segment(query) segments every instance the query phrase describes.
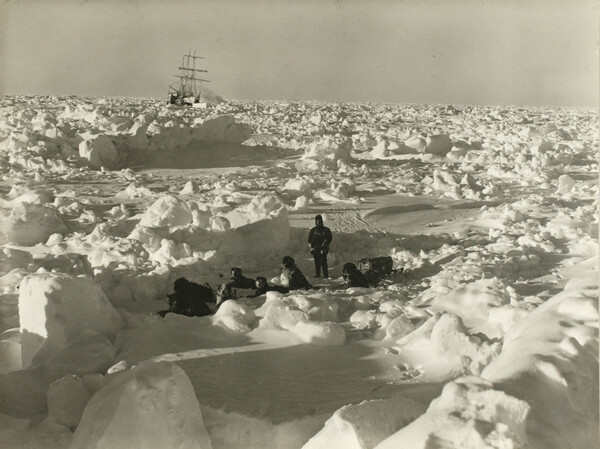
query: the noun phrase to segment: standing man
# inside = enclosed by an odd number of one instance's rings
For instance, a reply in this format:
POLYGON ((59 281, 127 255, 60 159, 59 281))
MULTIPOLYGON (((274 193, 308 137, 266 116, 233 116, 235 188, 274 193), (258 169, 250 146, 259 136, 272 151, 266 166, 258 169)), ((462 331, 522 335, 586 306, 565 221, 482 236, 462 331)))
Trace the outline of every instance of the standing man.
POLYGON ((315 266, 315 277, 320 277, 322 268, 324 278, 328 277, 327 255, 329 250, 329 246, 332 240, 331 230, 323 225, 323 219, 321 215, 316 215, 315 220, 315 226, 309 231, 308 242, 312 256, 313 255, 315 266))

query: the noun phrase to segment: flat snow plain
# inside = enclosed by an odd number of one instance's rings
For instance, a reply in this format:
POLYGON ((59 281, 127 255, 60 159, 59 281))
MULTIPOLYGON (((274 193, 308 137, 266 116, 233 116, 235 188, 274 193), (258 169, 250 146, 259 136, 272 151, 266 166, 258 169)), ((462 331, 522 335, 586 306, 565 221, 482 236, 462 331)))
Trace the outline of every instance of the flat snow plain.
POLYGON ((596 110, 434 105, 400 105, 230 101, 191 108, 168 107, 152 99, 5 96, 0 98, 0 240, 3 255, 0 267, 0 439, 6 448, 459 448, 594 448, 598 446, 598 126, 596 110), (283 255, 291 255, 316 288, 283 295, 275 293, 225 302, 214 316, 192 318, 172 314, 159 318, 174 280, 182 276, 217 287, 237 265, 250 277, 265 275, 272 284, 280 284, 279 265, 283 255), (375 288, 344 288, 340 273, 343 263, 385 254, 403 271, 375 288), (315 278, 305 238, 318 213, 335 234, 329 257, 331 279, 315 278))

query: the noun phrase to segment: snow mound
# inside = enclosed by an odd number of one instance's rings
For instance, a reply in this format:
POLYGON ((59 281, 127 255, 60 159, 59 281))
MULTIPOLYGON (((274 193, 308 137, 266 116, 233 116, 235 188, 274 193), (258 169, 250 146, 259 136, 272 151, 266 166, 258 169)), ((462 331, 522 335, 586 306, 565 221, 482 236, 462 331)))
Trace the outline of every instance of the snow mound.
POLYGON ((222 141, 238 143, 242 142, 249 138, 253 130, 251 126, 243 123, 237 123, 234 117, 230 115, 224 115, 216 117, 197 120, 193 129, 194 134, 194 138, 202 140, 222 141))
POLYGON ((92 330, 88 329, 82 332, 80 336, 68 344, 59 352, 53 355, 43 362, 44 371, 49 374, 54 380, 70 374, 74 375, 83 376, 104 373, 114 362, 116 354, 116 349, 106 337, 92 330))
POLYGON ((312 190, 312 181, 308 177, 304 176, 299 176, 299 175, 294 178, 289 178, 283 187, 283 190, 293 193, 299 194, 306 193, 312 190))
POLYGON ((394 318, 389 323, 385 329, 386 334, 386 338, 390 338, 399 339, 409 334, 415 330, 415 325, 405 315, 401 315, 394 318))
POLYGON ((22 245, 32 245, 46 241, 50 235, 68 230, 55 208, 47 205, 41 205, 29 203, 21 203, 12 208, 8 209, 4 207, 0 210, 0 236, 2 243, 9 242, 22 245))
POLYGON ((337 448, 352 449, 370 449, 411 422, 426 411, 426 406, 409 398, 397 395, 387 399, 365 401, 359 404, 345 406, 335 412, 331 418, 326 422, 324 428, 314 436, 304 445, 303 449, 337 448))
POLYGON ((153 449, 174 448, 204 449, 212 447, 211 441, 205 429, 201 411, 192 386, 184 371, 176 365, 171 363, 146 361, 130 370, 117 374, 110 383, 96 393, 88 403, 73 438, 70 449, 110 449, 118 447, 133 447, 153 449))
POLYGON ((483 369, 501 351, 501 344, 496 341, 490 341, 482 335, 476 335, 469 333, 458 316, 447 313, 442 314, 438 313, 427 320, 421 325, 411 332, 409 325, 402 325, 399 334, 400 338, 396 337, 395 347, 402 353, 415 353, 419 356, 412 362, 422 364, 424 361, 422 357, 430 358, 438 364, 446 366, 447 375, 468 374, 479 375, 483 369))
MULTIPOLYGON (((209 208, 205 203, 199 204, 193 201, 185 201, 169 195, 158 199, 144 214, 129 236, 127 247, 133 242, 139 242, 152 261, 173 266, 193 264, 199 260, 210 260, 214 264, 229 264, 228 259, 232 257, 243 258, 245 267, 250 269, 251 265, 264 261, 264 257, 271 257, 274 251, 288 244, 290 228, 287 218, 287 210, 274 195, 258 195, 248 203, 233 209, 228 206, 223 206, 224 212, 216 202, 209 208)), ((125 242, 121 242, 121 248, 125 242)))
POLYGON ((66 376, 52 383, 47 393, 48 415, 50 419, 57 423, 69 428, 75 428, 79 423, 80 419, 85 407, 91 396, 81 377, 75 376, 66 376))
MULTIPOLYGON (((453 290, 447 295, 438 297, 432 300, 430 310, 436 312, 449 312, 460 316, 465 325, 470 329, 478 326, 485 328, 485 332, 488 337, 496 337, 501 335, 499 327, 490 325, 490 321, 491 311, 496 308, 510 304, 511 300, 511 292, 514 297, 514 290, 509 288, 496 277, 488 279, 483 279, 470 283, 461 285, 453 290)), ((501 315, 495 318, 502 319, 501 315)))
POLYGON ((404 144, 408 147, 413 149, 417 152, 422 153, 424 152, 426 147, 427 147, 427 142, 422 136, 418 135, 414 135, 404 141, 404 144))
POLYGON ((345 341, 345 330, 333 321, 338 320, 338 304, 334 299, 325 297, 314 297, 300 293, 291 294, 287 296, 274 292, 267 292, 267 299, 261 308, 257 310, 257 314, 264 316, 260 323, 260 327, 281 329, 290 331, 304 342, 320 346, 335 346, 342 345, 345 341))
POLYGON ((304 210, 308 208, 310 203, 310 199, 307 196, 303 195, 298 197, 297 197, 294 205, 294 209, 300 211, 300 210, 304 210))
POLYGON ((457 316, 452 314, 443 314, 434 325, 430 337, 432 346, 439 357, 456 358, 473 374, 480 374, 482 370, 500 351, 500 342, 490 344, 475 335, 470 335, 464 326, 461 319, 457 316))
POLYGON ((105 135, 97 135, 84 139, 79 145, 79 153, 80 157, 86 159, 92 167, 100 168, 101 167, 112 167, 118 160, 118 153, 116 148, 110 138, 105 135))
POLYGON ((154 193, 146 187, 137 185, 133 183, 128 185, 125 189, 115 194, 115 197, 120 199, 123 198, 141 198, 155 195, 154 193))
POLYGON ((347 161, 351 159, 350 152, 351 154, 351 142, 345 140, 340 143, 336 142, 332 137, 323 137, 314 142, 306 149, 302 159, 312 159, 336 161, 340 160, 343 161, 347 161))
POLYGON ((375 311, 367 310, 357 310, 350 316, 349 320, 353 327, 357 329, 368 329, 376 327, 378 320, 378 316, 375 311))
POLYGON ((213 321, 216 324, 220 325, 231 333, 234 334, 244 334, 250 332, 256 320, 256 316, 251 308, 240 302, 233 300, 227 300, 221 304, 214 316, 213 321))
POLYGON ((12 371, 16 371, 22 369, 21 356, 20 334, 17 329, 10 329, 0 334, 0 374, 5 374, 12 371))
POLYGON ((594 447, 599 439, 598 382, 598 280, 596 271, 569 282, 563 291, 550 299, 513 326, 506 335, 501 354, 484 369, 482 376, 490 380, 507 393, 526 401, 534 406, 526 424, 532 435, 531 447, 558 448, 571 448, 594 447))
POLYGON ((269 219, 277 217, 280 213, 284 213, 284 205, 278 200, 276 196, 268 194, 261 194, 256 196, 248 204, 236 208, 230 212, 225 213, 221 216, 217 216, 212 218, 225 218, 229 223, 231 228, 236 228, 262 220, 269 219))
POLYGON ((38 188, 34 189, 30 189, 24 186, 14 185, 11 189, 7 196, 10 198, 9 202, 13 205, 23 204, 28 203, 41 205, 47 203, 51 203, 54 199, 54 195, 48 190, 38 188))
POLYGON ((135 121, 134 123, 128 131, 126 141, 127 147, 137 150, 144 150, 149 147, 149 143, 147 135, 148 125, 141 121, 135 121))
POLYGON ((284 298, 280 294, 273 292, 267 292, 267 300, 263 306, 265 310, 264 316, 260 323, 260 327, 273 328, 277 328, 292 331, 298 323, 309 321, 309 317, 308 313, 300 309, 296 303, 289 297, 284 298))
MULTIPOLYGON (((438 169, 434 169, 433 174, 433 180, 431 183, 431 188, 436 191, 443 193, 446 196, 456 199, 460 199, 461 195, 461 189, 460 191, 459 181, 455 175, 446 171, 438 169)), ((430 178, 425 178, 424 182, 428 183, 430 178)))
POLYGON ((57 273, 40 273, 24 278, 20 285, 19 305, 22 357, 23 366, 27 368, 33 361, 40 362, 57 353, 79 337, 82 331, 90 329, 113 340, 117 330, 123 325, 119 314, 110 303, 98 285, 87 276, 74 277, 57 273))
POLYGON ((492 384, 477 378, 459 378, 445 385, 440 397, 431 402, 426 412, 410 424, 395 433, 376 446, 377 449, 408 448, 412 449, 447 448, 463 449, 504 448, 523 449, 528 448, 525 421, 530 409, 528 404, 501 391, 494 390, 492 384))
POLYGON ((374 147, 369 153, 373 158, 383 158, 388 157, 392 155, 392 151, 390 150, 389 145, 387 140, 383 138, 377 139, 377 143, 374 147))
MULTIPOLYGON (((30 264, 33 260, 32 255, 28 252, 5 247, 1 249, 0 266, 0 275, 4 275, 10 272, 15 269, 24 268, 30 264)), ((9 285, 3 282, 2 285, 9 285)))
POLYGON ((338 346, 343 344, 345 340, 345 334, 344 330, 341 326, 334 323, 324 322, 298 322, 291 331, 303 341, 318 346, 338 346))
POLYGON ((322 425, 326 418, 321 415, 312 416, 287 422, 275 424, 268 419, 257 418, 233 412, 228 412, 201 405, 205 426, 211 439, 213 447, 227 449, 252 449, 301 448, 307 439, 307 435, 313 435, 322 425))
MULTIPOLYGON (((52 383, 66 376, 80 375, 92 393, 97 389, 90 386, 102 382, 101 374, 114 363, 115 350, 107 338, 90 330, 82 332, 81 336, 40 364, 18 371, 12 371, 0 377, 0 403, 4 412, 12 416, 31 418, 47 411, 47 393, 52 383), (100 378, 100 382, 87 380, 100 378)), ((69 398, 63 397, 57 401, 61 403, 63 399, 68 402, 69 398)), ((65 413, 68 413, 69 406, 65 404, 65 413)))
POLYGON ((166 150, 179 148, 187 146, 193 141, 212 141, 240 143, 248 139, 253 131, 252 126, 242 123, 237 123, 234 117, 230 115, 223 115, 205 118, 196 117, 190 127, 189 121, 176 116, 166 115, 159 115, 148 125, 147 134, 150 150, 166 150))
POLYGON ((564 174, 565 175, 561 175, 558 179, 558 184, 557 193, 561 194, 565 194, 570 193, 574 186, 575 186, 576 182, 573 178, 568 175, 564 174))
MULTIPOLYGON (((38 446, 33 443, 30 436, 26 434, 27 429, 30 423, 29 419, 16 419, 0 413, 0 438, 3 444, 3 447, 12 448, 25 447, 29 444, 32 449, 37 447, 42 448, 43 444, 38 446)), ((63 433, 57 440, 61 439, 66 442, 63 444, 67 445, 70 440, 70 435, 63 433)), ((55 441, 58 448, 58 441, 55 441)))
POLYGON ((180 226, 187 225, 192 223, 192 212, 189 206, 185 201, 181 200, 174 196, 168 195, 157 200, 145 211, 140 220, 139 224, 142 226, 152 227, 171 226, 180 226))

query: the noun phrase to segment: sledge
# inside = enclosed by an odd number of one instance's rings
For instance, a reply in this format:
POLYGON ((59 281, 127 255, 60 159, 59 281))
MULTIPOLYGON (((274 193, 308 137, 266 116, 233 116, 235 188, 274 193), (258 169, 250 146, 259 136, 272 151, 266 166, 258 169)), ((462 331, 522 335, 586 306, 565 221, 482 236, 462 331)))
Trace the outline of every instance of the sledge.
POLYGON ((359 270, 366 276, 369 281, 369 283, 375 286, 383 279, 389 279, 397 274, 401 274, 403 272, 403 268, 398 269, 394 269, 394 264, 391 256, 378 256, 380 257, 363 258, 358 261, 356 265, 359 270))

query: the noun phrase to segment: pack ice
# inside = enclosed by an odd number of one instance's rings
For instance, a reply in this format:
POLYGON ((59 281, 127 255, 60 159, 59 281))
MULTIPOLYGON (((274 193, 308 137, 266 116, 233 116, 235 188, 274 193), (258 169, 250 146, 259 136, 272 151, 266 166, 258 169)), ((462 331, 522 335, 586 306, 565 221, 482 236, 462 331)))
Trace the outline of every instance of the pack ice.
POLYGON ((598 112, 585 109, 235 101, 205 104, 200 108, 173 107, 153 99, 3 96, 0 100, 0 436, 3 447, 18 448, 358 448, 598 448, 598 112), (240 289, 211 316, 193 317, 171 313, 161 316, 175 280, 182 277, 214 289, 228 280, 231 267, 240 267, 248 278, 264 276, 272 287, 284 284, 279 267, 284 256, 291 256, 314 288, 253 296, 253 290, 240 289), (346 286, 342 277, 343 264, 380 256, 392 257, 395 272, 369 288, 346 286), (318 213, 334 233, 329 255, 330 279, 315 278, 306 236, 318 213))

